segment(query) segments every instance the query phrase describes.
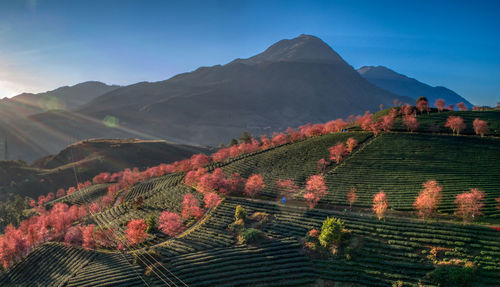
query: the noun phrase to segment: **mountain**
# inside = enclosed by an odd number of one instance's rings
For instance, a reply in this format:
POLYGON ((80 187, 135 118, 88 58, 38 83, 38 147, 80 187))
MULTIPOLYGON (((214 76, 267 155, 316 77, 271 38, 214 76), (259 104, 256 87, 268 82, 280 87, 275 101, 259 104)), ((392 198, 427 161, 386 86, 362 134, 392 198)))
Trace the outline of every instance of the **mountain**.
POLYGON ((227 64, 199 68, 195 71, 181 74, 164 81, 154 82, 143 82, 118 88, 97 97, 75 111, 52 111, 30 116, 28 126, 24 127, 26 138, 23 148, 18 148, 18 155, 24 156, 23 150, 32 146, 39 146, 40 156, 53 153, 68 144, 68 138, 83 139, 87 138, 112 137, 120 138, 135 137, 146 139, 167 139, 176 142, 197 145, 218 145, 238 136, 244 131, 257 135, 285 129, 289 126, 295 127, 310 122, 323 122, 352 114, 361 114, 368 110, 377 110, 380 104, 390 106, 395 98, 408 103, 412 99, 392 94, 371 84, 363 78, 330 47, 319 38, 307 34, 293 39, 279 41, 258 55, 245 59, 237 59, 227 64))
POLYGON ((13 195, 29 196, 35 198, 39 195, 54 191, 61 187, 66 188, 75 185, 75 177, 82 182, 91 179, 100 172, 115 172, 130 168, 137 167, 142 170, 148 167, 164 163, 168 163, 187 158, 194 154, 203 153, 210 153, 215 150, 209 148, 175 144, 159 140, 148 140, 126 139, 121 140, 111 139, 94 139, 75 143, 67 147, 56 154, 42 158, 29 165, 20 161, 0 161, 0 200, 4 200, 13 195))
POLYGON ((142 83, 120 88, 98 97, 78 111, 87 116, 98 119, 111 115, 123 122, 131 129, 183 142, 215 145, 240 135, 242 131, 246 130, 253 134, 261 134, 273 130, 278 130, 311 122, 322 122, 333 118, 342 117, 375 109, 381 104, 388 105, 397 97, 367 82, 330 47, 319 38, 307 35, 301 35, 295 39, 279 41, 260 54, 247 59, 237 59, 227 64, 200 68, 195 71, 178 75, 168 80, 154 83, 142 83))
POLYGON ((365 66, 358 69, 360 75, 371 83, 378 87, 397 95, 409 97, 415 100, 422 96, 428 97, 429 103, 433 106, 436 99, 444 99, 447 105, 451 104, 455 105, 460 102, 463 102, 470 109, 473 105, 464 98, 453 91, 444 87, 439 86, 433 87, 417 80, 398 73, 384 66, 365 66))
POLYGON ((58 88, 54 90, 36 94, 30 93, 24 93, 13 97, 0 100, 0 109, 12 112, 16 112, 16 114, 26 116, 42 112, 48 110, 58 109, 63 110, 72 110, 80 107, 95 98, 120 87, 116 85, 108 85, 101 82, 93 81, 88 81, 71 86, 66 86, 58 88))

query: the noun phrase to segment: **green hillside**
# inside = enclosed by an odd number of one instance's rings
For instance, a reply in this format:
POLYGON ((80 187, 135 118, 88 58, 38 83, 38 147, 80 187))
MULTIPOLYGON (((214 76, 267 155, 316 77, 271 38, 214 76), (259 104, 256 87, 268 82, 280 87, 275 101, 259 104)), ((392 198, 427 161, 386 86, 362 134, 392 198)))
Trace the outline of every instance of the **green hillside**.
MULTIPOLYGON (((467 267, 474 272, 470 286, 498 286, 500 279, 500 231, 487 225, 500 219, 500 211, 495 200, 500 197, 500 138, 491 135, 483 138, 473 135, 454 136, 447 134, 424 132, 407 133, 396 128, 396 132, 385 132, 376 136, 370 132, 353 131, 320 135, 239 156, 206 166, 209 172, 220 166, 227 176, 238 172, 244 179, 256 173, 262 175, 266 186, 261 194, 251 200, 240 190, 229 196, 220 195, 224 199, 218 206, 205 209, 198 220, 191 217, 182 220, 184 230, 173 237, 155 230, 142 242, 133 246, 109 247, 87 250, 58 243, 44 243, 0 275, 0 286, 290 286, 399 286, 438 286, 430 274, 439 270, 467 267), (338 164, 330 163, 324 173, 328 194, 320 200, 316 208, 308 209, 302 195, 282 201, 283 195, 277 191, 276 179, 292 179, 303 191, 309 176, 318 174, 317 161, 329 157, 329 148, 352 137, 360 144, 338 164), (313 229, 320 230, 327 216, 342 219, 347 231, 345 240, 334 249, 311 249, 308 232, 313 229), (417 217, 412 205, 422 189, 422 182, 435 179, 442 187, 443 196, 438 208, 439 214, 427 222, 417 217), (455 195, 477 187, 486 194, 481 216, 471 223, 464 223, 455 213, 455 195), (382 221, 372 213, 373 196, 382 189, 387 195, 389 213, 382 221), (349 209, 346 193, 356 186, 358 198, 353 209, 349 209), (239 221, 234 217, 237 206, 244 208, 246 216, 239 221), (248 240, 239 228, 252 229, 256 235, 248 240)), ((184 172, 175 172, 148 179, 122 189, 115 195, 123 201, 83 217, 78 223, 93 224, 100 228, 113 230, 118 246, 125 240, 127 222, 134 219, 158 218, 162 211, 181 213, 185 194, 192 193, 203 205, 204 195, 194 188, 184 185, 184 172)), ((101 201, 111 183, 93 185, 49 203, 88 204, 101 201)), ((461 112, 467 122, 478 115, 488 120, 492 134, 496 134, 500 116, 496 111, 488 112, 461 112)), ((448 113, 420 115, 422 129, 433 121, 443 122, 448 113)))

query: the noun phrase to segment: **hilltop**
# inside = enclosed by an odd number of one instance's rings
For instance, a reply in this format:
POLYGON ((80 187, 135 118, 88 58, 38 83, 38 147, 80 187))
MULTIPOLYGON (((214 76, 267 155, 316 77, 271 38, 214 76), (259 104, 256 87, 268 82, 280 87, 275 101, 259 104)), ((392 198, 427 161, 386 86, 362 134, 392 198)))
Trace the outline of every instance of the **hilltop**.
POLYGON ((356 284, 364 286, 437 286, 444 274, 456 274, 447 282, 468 282, 465 286, 496 286, 500 278, 499 227, 489 227, 499 223, 500 210, 496 206, 500 193, 498 186, 500 172, 499 111, 464 111, 459 114, 466 119, 476 117, 487 121, 491 131, 483 137, 473 134, 453 135, 444 125, 447 118, 458 114, 452 111, 421 113, 416 120, 423 125, 413 133, 397 128, 402 116, 397 109, 383 111, 377 116, 366 114, 352 123, 333 121, 324 124, 306 125, 269 138, 255 139, 216 151, 209 156, 199 155, 174 163, 155 166, 145 170, 99 175, 92 185, 43 203, 35 209, 46 211, 49 217, 88 207, 88 214, 78 212, 61 240, 49 223, 47 232, 58 243, 44 243, 10 268, 0 279, 0 284, 7 286, 18 284, 34 285, 103 286, 122 284, 128 286, 162 286, 167 282, 173 286, 251 286, 258 284, 269 286, 289 285, 304 286, 327 284, 356 284), (441 199, 434 214, 425 220, 416 214, 413 203, 424 188, 423 184, 435 180, 442 189, 441 199), (484 191, 483 204, 476 218, 462 218, 456 213, 456 196, 472 189, 484 191), (346 230, 342 242, 328 249, 319 244, 318 235, 327 216, 341 219, 346 230), (372 212, 373 200, 382 189, 387 196, 387 211, 379 219, 372 212), (356 140, 339 160, 331 159, 333 147, 356 140), (318 176, 324 180, 326 194, 320 192, 317 203, 306 195, 322 188, 318 176), (392 113, 394 122, 385 131, 377 129, 392 113), (424 123, 439 119, 439 130, 426 128, 424 123), (358 198, 350 203, 347 195, 353 187, 358 198), (72 225, 80 225, 84 235, 77 236, 72 225), (154 226, 153 221, 160 224, 145 234, 146 226, 154 226), (69 208, 62 203, 78 206, 69 208))
POLYGON ((357 70, 362 77, 378 87, 397 95, 404 96, 414 99, 415 101, 420 97, 424 96, 428 98, 430 104, 433 106, 437 99, 443 99, 449 105, 455 105, 458 103, 463 102, 469 110, 474 106, 470 102, 450 89, 441 86, 433 87, 417 80, 398 73, 384 66, 363 66, 357 70))
POLYGON ((211 152, 209 148, 175 144, 159 140, 118 139, 96 139, 77 142, 69 146, 58 153, 38 160, 31 164, 20 161, 0 161, 0 200, 4 200, 14 195, 27 196, 36 198, 40 195, 55 191, 59 188, 67 188, 76 184, 75 180, 83 182, 90 180, 100 172, 116 172, 128 168, 138 168, 142 169, 162 163, 169 163, 189 157, 194 154, 211 152))

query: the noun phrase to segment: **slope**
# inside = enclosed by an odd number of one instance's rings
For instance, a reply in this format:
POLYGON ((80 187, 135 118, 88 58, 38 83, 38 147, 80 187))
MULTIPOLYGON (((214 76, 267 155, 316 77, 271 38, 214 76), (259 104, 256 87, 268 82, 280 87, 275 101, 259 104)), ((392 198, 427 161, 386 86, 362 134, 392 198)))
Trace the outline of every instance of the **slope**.
POLYGON ((383 66, 363 66, 357 70, 361 76, 378 87, 397 95, 409 97, 415 100, 422 96, 428 97, 427 98, 432 107, 437 99, 444 99, 446 103, 455 105, 460 102, 463 102, 470 109, 473 105, 463 97, 451 90, 441 86, 433 87, 417 80, 398 73, 383 66))

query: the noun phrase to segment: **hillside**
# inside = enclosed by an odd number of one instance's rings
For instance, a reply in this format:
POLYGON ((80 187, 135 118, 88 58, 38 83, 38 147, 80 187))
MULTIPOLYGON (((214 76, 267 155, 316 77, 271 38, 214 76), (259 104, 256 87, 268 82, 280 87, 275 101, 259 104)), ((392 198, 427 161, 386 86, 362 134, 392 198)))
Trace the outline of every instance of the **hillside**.
POLYGON ((90 180, 100 172, 116 172, 128 168, 136 167, 142 169, 162 163, 169 163, 189 157, 194 154, 210 152, 208 148, 174 144, 163 141, 151 141, 131 139, 119 140, 100 140, 89 140, 78 142, 64 149, 57 154, 40 159, 30 165, 19 161, 0 161, 0 200, 4 200, 14 195, 28 196, 34 198, 49 192, 53 192, 59 188, 67 188, 76 184, 75 175, 80 182, 90 180))
POLYGON ((471 109, 473 105, 464 98, 448 88, 440 86, 433 87, 417 80, 398 73, 384 66, 363 66, 357 70, 362 77, 378 87, 394 94, 411 98, 415 100, 422 96, 427 97, 431 106, 434 106, 435 101, 438 99, 444 99, 447 105, 451 104, 456 106, 457 103, 462 102, 466 105, 468 109, 471 109))
POLYGON ((54 90, 36 94, 30 93, 26 93, 20 94, 11 98, 5 98, 0 100, 0 110, 2 113, 7 112, 12 112, 18 115, 27 116, 49 110, 57 109, 62 110, 73 110, 78 108, 89 102, 95 98, 120 87, 116 85, 109 85, 95 81, 89 81, 70 86, 66 86, 58 88, 54 90))
MULTIPOLYGON (((98 243, 106 240, 96 235, 96 246, 84 250, 80 246, 89 239, 52 240, 71 242, 74 247, 57 243, 42 244, 11 267, 0 279, 1 286, 30 285, 104 286, 121 284, 125 286, 256 286, 300 286, 346 284, 361 286, 420 286, 438 286, 436 272, 457 272, 471 279, 467 286, 496 286, 500 278, 500 256, 499 227, 491 228, 491 224, 498 224, 500 213, 495 201, 500 195, 498 184, 500 170, 498 137, 471 135, 454 136, 426 131, 410 133, 396 129, 378 134, 360 130, 354 123, 346 132, 324 132, 314 132, 318 126, 302 127, 295 131, 287 131, 288 139, 280 140, 277 134, 270 143, 254 141, 219 150, 211 156, 155 167, 139 172, 129 172, 114 180, 99 180, 93 185, 47 203, 48 212, 62 212, 61 202, 89 207, 89 213, 73 222, 84 229, 95 226, 97 234, 107 230, 111 239, 109 243, 98 243), (442 196, 437 213, 428 219, 419 219, 412 205, 427 180, 436 180, 442 187, 442 196), (152 231, 136 243, 132 243, 131 222, 136 219, 161 218, 164 211, 182 215, 176 230, 162 229, 152 231), (486 194, 482 214, 465 223, 455 213, 455 195, 476 187, 486 194), (326 217, 340 218, 349 231, 341 244, 332 249, 322 249, 311 229, 320 230, 326 217), (327 194, 321 197, 316 207, 307 206, 304 193, 311 176, 319 174, 325 178, 327 194), (337 163, 331 162, 322 170, 318 169, 318 160, 330 156, 329 148, 350 138, 356 139, 358 144, 337 163), (194 172, 199 166, 205 166, 210 177, 223 170, 223 178, 217 177, 214 189, 203 191, 210 180, 206 177, 196 185, 187 185, 194 172), (385 191, 389 208, 382 220, 372 213, 373 195, 381 190, 385 191), (264 186, 252 199, 248 194, 250 178, 253 174, 262 175, 264 186), (292 179, 299 189, 289 194, 279 190, 277 180, 292 179), (351 209, 345 193, 356 186, 358 198, 351 209), (217 192, 222 199, 209 208, 206 194, 217 192), (202 204, 197 207, 188 193, 202 204), (114 201, 103 204, 111 195, 114 201), (244 234, 252 230, 254 238, 244 234), (244 187, 237 180, 247 181, 244 187), (241 215, 241 207, 246 215, 241 215)), ((500 116, 491 112, 460 112, 464 119, 471 116, 487 119, 490 127, 499 126, 500 116)), ((418 120, 423 122, 436 114, 420 115, 418 120)))
POLYGON ((31 115, 27 120, 13 121, 3 128, 10 144, 9 159, 23 159, 28 161, 57 152, 72 141, 90 138, 120 138, 165 139, 180 143, 217 146, 241 135, 243 130, 255 135, 265 134, 308 123, 323 122, 332 118, 345 118, 351 114, 361 114, 368 110, 376 111, 381 103, 389 107, 397 97, 402 102, 413 103, 413 99, 392 94, 373 85, 364 79, 329 46, 319 38, 307 34, 298 37, 279 41, 261 53, 247 59, 237 59, 224 65, 201 67, 194 71, 177 75, 165 81, 139 83, 114 89, 95 98, 75 111, 52 111, 31 115))

